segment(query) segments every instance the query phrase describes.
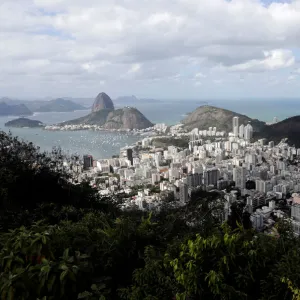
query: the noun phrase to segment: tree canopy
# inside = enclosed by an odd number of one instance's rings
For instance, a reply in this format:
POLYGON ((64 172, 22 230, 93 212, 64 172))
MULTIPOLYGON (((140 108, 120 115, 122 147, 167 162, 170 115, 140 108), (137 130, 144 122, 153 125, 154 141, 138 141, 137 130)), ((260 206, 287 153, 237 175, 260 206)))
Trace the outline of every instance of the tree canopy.
POLYGON ((110 197, 101 198, 88 183, 73 184, 72 175, 64 166, 65 161, 75 165, 79 158, 66 156, 57 148, 51 153, 42 153, 35 146, 4 133, 0 133, 0 274, 0 299, 44 300, 61 299, 110 299, 147 300, 176 299, 300 299, 300 242, 291 232, 289 223, 284 221, 277 222, 277 235, 269 235, 257 232, 247 222, 240 205, 235 205, 230 219, 226 222, 221 218, 223 205, 219 194, 201 191, 192 194, 192 199, 186 206, 175 208, 167 202, 159 212, 147 213, 136 210, 121 211, 110 197))

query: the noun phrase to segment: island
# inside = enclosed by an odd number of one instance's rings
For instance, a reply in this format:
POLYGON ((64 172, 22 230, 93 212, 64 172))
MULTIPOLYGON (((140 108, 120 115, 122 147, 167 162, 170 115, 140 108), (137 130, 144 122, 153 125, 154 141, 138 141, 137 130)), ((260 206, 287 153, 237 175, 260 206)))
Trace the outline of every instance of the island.
POLYGON ((17 118, 19 119, 15 119, 7 122, 5 124, 6 127, 25 128, 23 127, 35 128, 39 127, 41 128, 45 126, 41 121, 28 119, 29 118, 17 118))

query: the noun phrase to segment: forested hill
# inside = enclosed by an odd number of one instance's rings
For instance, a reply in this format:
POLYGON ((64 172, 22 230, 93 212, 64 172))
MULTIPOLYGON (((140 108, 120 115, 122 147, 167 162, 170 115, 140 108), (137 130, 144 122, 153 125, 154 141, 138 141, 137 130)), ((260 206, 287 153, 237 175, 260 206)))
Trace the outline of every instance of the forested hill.
POLYGON ((252 125, 255 132, 259 132, 265 128, 265 123, 256 119, 253 119, 247 116, 225 109, 208 105, 202 105, 195 110, 191 113, 186 116, 182 121, 185 129, 191 130, 195 128, 201 129, 207 129, 210 127, 215 127, 221 131, 230 132, 232 129, 232 120, 235 116, 239 117, 239 124, 247 125, 248 123, 252 125))
POLYGON ((166 203, 161 212, 149 214, 138 211, 119 211, 117 204, 123 198, 99 198, 98 192, 91 188, 88 183, 74 184, 63 163, 66 159, 71 163, 78 164, 78 156, 66 157, 58 148, 49 154, 41 153, 32 144, 28 144, 4 133, 0 133, 0 274, 0 287, 1 299, 46 300, 66 299, 115 300, 121 299, 136 300, 153 299, 157 300, 172 299, 276 299, 298 299, 300 284, 300 241, 288 233, 289 223, 278 222, 278 238, 256 232, 249 227, 249 216, 243 214, 239 205, 233 205, 231 219, 222 225, 217 217, 223 210, 221 196, 218 192, 193 194, 191 202, 185 207, 173 209, 171 203, 166 203))

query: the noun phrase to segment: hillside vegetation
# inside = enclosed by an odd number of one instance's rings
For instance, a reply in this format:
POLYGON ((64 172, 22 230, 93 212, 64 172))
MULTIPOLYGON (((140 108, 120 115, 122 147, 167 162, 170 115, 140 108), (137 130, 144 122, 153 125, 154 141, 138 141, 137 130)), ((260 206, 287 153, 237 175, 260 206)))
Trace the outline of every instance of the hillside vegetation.
POLYGON ((255 119, 252 119, 244 115, 239 114, 228 110, 208 105, 204 105, 199 107, 194 111, 187 116, 182 122, 184 124, 184 128, 191 130, 197 128, 204 130, 210 127, 217 127, 217 130, 222 131, 228 132, 232 131, 232 120, 235 116, 239 117, 239 124, 247 125, 249 122, 253 127, 254 131, 261 131, 265 127, 265 123, 255 119))
POLYGON ((24 127, 28 127, 32 128, 37 127, 43 127, 43 123, 41 121, 28 119, 29 118, 20 118, 12 120, 11 120, 5 123, 5 126, 8 127, 16 127, 20 128, 24 127))
POLYGON ((248 216, 243 214, 236 206, 232 206, 232 215, 227 223, 221 223, 219 217, 223 210, 219 192, 205 192, 193 193, 191 201, 185 207, 174 209, 166 202, 161 212, 150 214, 137 211, 119 211, 117 204, 123 198, 115 196, 100 198, 98 193, 86 183, 72 184, 71 176, 62 164, 66 159, 74 164, 78 162, 78 157, 65 157, 59 148, 50 153, 41 153, 34 145, 25 143, 5 133, 0 133, 0 274, 0 291, 1 299, 43 300, 70 299, 110 300, 125 299, 135 300, 196 299, 299 299, 300 277, 300 241, 289 233, 289 223, 279 222, 277 229, 280 236, 274 237, 256 232, 249 227, 248 216))
POLYGON ((300 116, 293 116, 295 117, 288 118, 280 122, 270 125, 266 126, 263 131, 260 132, 255 134, 256 139, 257 138, 265 138, 269 141, 274 141, 275 143, 279 143, 282 139, 287 138, 290 145, 294 145, 294 146, 299 148, 300 146, 300 116))

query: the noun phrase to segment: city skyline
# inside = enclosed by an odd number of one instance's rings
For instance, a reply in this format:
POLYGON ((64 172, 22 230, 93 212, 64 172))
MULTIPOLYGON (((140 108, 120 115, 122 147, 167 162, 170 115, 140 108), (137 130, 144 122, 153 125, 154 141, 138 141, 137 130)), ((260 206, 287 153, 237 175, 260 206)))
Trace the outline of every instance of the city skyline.
POLYGON ((298 34, 300 26, 300 1, 241 0, 231 1, 222 0, 202 1, 175 1, 171 7, 167 0, 144 3, 134 0, 129 2, 120 0, 115 2, 88 0, 84 2, 76 0, 18 0, 14 1, 1 1, 0 11, 1 17, 1 54, 0 95, 14 98, 65 97, 92 97, 102 90, 114 97, 136 94, 140 98, 175 99, 215 99, 249 97, 247 98, 299 97, 300 93, 298 88, 300 71, 298 34))

